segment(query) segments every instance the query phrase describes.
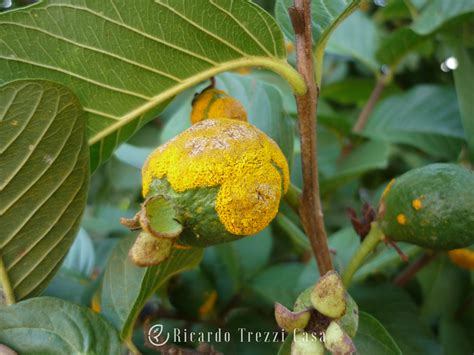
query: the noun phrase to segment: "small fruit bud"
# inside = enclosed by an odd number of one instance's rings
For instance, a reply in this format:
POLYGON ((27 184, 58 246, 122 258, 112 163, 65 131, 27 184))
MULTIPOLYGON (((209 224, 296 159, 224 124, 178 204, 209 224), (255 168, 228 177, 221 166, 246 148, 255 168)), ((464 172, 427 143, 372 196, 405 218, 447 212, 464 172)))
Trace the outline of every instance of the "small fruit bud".
POLYGON ((334 354, 343 355, 350 355, 356 351, 355 347, 350 337, 347 335, 336 321, 332 321, 329 326, 326 330, 325 335, 325 347, 329 350, 334 354))
POLYGON ((338 321, 339 324, 348 335, 352 338, 354 338, 358 329, 359 315, 358 307, 356 303, 350 295, 346 292, 346 309, 345 313, 338 321))
POLYGON ((346 292, 340 276, 334 271, 330 271, 321 278, 315 286, 311 294, 311 302, 314 308, 322 314, 331 318, 339 318, 344 314, 346 307, 346 292))
POLYGON ((298 312, 293 312, 289 310, 284 306, 279 303, 275 303, 275 318, 279 327, 290 333, 296 330, 302 330, 305 328, 309 321, 311 314, 309 310, 298 312))
POLYGON ((192 105, 191 122, 194 124, 206 119, 221 118, 228 118, 243 121, 247 121, 247 114, 242 104, 236 99, 229 95, 223 91, 210 87, 205 89, 194 98, 192 105))
POLYGON ((158 238, 153 236, 146 232, 142 231, 138 236, 135 242, 129 252, 129 256, 132 262, 138 266, 144 267, 157 265, 168 258, 172 249, 173 239, 167 238, 158 238))
POLYGON ((325 351, 324 346, 320 340, 312 334, 308 333, 296 333, 291 346, 291 355, 324 355, 325 351))

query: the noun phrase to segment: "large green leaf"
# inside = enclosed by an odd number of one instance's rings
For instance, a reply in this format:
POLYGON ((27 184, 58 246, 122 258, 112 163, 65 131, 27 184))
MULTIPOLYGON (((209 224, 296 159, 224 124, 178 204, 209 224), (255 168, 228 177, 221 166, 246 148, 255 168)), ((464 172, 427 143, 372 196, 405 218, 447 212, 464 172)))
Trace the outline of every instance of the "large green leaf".
POLYGON ((421 307, 421 314, 430 321, 435 321, 442 317, 455 317, 456 313, 462 305, 470 291, 471 283, 469 272, 458 267, 452 263, 446 255, 440 255, 436 260, 432 262, 417 273, 416 277, 420 285, 423 296, 423 301, 421 307))
POLYGON ((178 273, 188 270, 197 266, 202 257, 202 249, 196 248, 189 250, 179 250, 175 249, 167 260, 161 264, 156 266, 145 268, 138 267, 131 263, 128 257, 128 253, 136 237, 131 236, 123 239, 115 248, 111 255, 105 272, 102 289, 101 304, 103 314, 120 332, 122 338, 126 340, 130 338, 134 323, 139 314, 146 302, 156 291, 165 282, 172 276, 178 273))
POLYGON ((377 49, 375 55, 378 62, 390 66, 394 70, 404 57, 411 52, 419 48, 424 44, 425 44, 429 37, 420 35, 416 33, 411 29, 407 27, 403 27, 393 32, 387 37, 383 39, 377 49))
POLYGON ((455 92, 452 88, 432 85, 419 85, 404 93, 392 96, 380 102, 375 108, 363 132, 365 136, 390 142, 410 145, 420 149, 434 156, 449 159, 455 159, 459 153, 464 139, 464 135, 455 92))
POLYGON ((50 297, 42 297, 24 301, 11 306, 0 306, 0 342, 12 348, 22 354, 46 354, 50 355, 73 354, 121 354, 121 345, 117 331, 99 315, 84 307, 58 299, 50 297))
POLYGON ((328 43, 327 47, 327 51, 336 54, 352 58, 360 62, 366 66, 372 71, 378 73, 380 66, 375 57, 375 54, 380 41, 380 31, 376 26, 375 22, 370 19, 366 14, 361 11, 356 11, 335 30, 328 43))
POLYGON ((53 80, 71 87, 78 96, 87 114, 92 167, 98 166, 122 142, 128 139, 137 129, 163 109, 167 102, 178 93, 220 72, 243 66, 261 66, 275 70, 289 79, 298 81, 300 89, 305 88, 299 76, 285 61, 285 51, 282 34, 271 16, 255 5, 246 0, 192 1, 177 0, 93 1, 49 0, 27 8, 0 14, 0 24, 2 28, 2 41, 0 45, 0 65, 8 70, 3 71, 0 83, 14 79, 36 77, 53 80))
POLYGON ((430 33, 437 30, 449 21, 453 21, 463 15, 472 14, 474 11, 474 2, 471 0, 430 0, 414 23, 411 27, 416 32, 423 35, 430 33))
POLYGON ((87 233, 85 229, 81 228, 64 261, 61 268, 71 271, 76 272, 80 274, 85 277, 90 277, 93 271, 94 266, 95 262, 95 252, 93 244, 91 239, 87 233))
POLYGON ((369 313, 381 322, 400 348, 404 355, 432 355, 439 354, 439 345, 437 344, 431 331, 427 324, 423 322, 420 316, 419 310, 416 305, 403 290, 393 285, 377 283, 351 288, 350 292, 361 310, 369 313))
POLYGON ((275 302, 279 302, 287 307, 291 307, 299 294, 303 289, 298 286, 298 279, 304 268, 304 265, 300 263, 280 263, 266 269, 256 275, 252 280, 250 286, 253 290, 264 298, 269 304, 273 304, 275 302))
POLYGON ((87 144, 85 136, 85 118, 78 101, 71 91, 60 85, 45 81, 25 81, 21 80, 6 84, 0 88, 0 275, 1 295, 18 300, 37 294, 43 289, 59 267, 75 237, 85 204, 89 179, 88 174, 89 170, 87 144))
POLYGON ((369 314, 364 312, 359 312, 359 324, 356 336, 354 340, 358 354, 367 354, 388 355, 403 354, 394 340, 380 322, 369 314))
POLYGON ((464 48, 461 42, 457 42, 454 44, 455 50, 455 56, 457 59, 459 64, 458 68, 454 71, 454 77, 458 101, 463 125, 468 143, 470 155, 470 159, 474 164, 474 105, 472 101, 472 96, 474 92, 474 82, 472 78, 474 78, 474 49, 470 48, 471 49, 464 48))

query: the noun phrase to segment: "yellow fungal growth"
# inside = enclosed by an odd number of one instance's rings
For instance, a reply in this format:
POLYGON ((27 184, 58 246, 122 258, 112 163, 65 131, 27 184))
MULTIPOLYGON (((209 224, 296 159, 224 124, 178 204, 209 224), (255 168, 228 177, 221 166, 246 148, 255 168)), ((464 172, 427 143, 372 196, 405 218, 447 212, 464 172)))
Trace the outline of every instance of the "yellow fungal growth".
POLYGON ((383 200, 388 193, 391 189, 391 188, 395 182, 395 179, 392 179, 387 185, 384 190, 382 194, 381 199, 383 200))
POLYGON ((153 179, 166 177, 172 188, 177 192, 183 192, 190 189, 220 186, 216 199, 215 207, 220 221, 230 233, 238 235, 248 235, 256 233, 263 229, 277 214, 281 196, 287 191, 289 180, 288 163, 276 143, 250 123, 224 118, 208 119, 198 123, 158 148, 150 155, 142 170, 143 195, 147 197, 153 179))
POLYGON ((422 208, 423 207, 421 199, 417 199, 419 198, 412 200, 412 207, 416 210, 418 210, 422 208))
POLYGON ((474 251, 472 251, 468 249, 456 249, 448 251, 448 254, 451 261, 458 266, 464 269, 470 270, 474 270, 474 251))
POLYGON ((247 114, 242 104, 234 98, 228 95, 224 91, 211 88, 207 88, 194 99, 191 117, 191 122, 194 124, 206 119, 221 118, 229 118, 247 122, 247 114))
POLYGON ((407 222, 407 217, 403 214, 398 214, 397 217, 397 222, 402 225, 405 225, 407 222))

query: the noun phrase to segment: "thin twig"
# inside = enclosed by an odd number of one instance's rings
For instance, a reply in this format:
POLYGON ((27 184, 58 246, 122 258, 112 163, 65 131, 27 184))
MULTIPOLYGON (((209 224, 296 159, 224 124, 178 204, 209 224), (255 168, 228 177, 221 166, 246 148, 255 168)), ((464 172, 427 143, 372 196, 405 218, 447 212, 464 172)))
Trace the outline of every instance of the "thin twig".
POLYGON ((333 268, 327 242, 327 237, 324 225, 320 197, 318 173, 316 127, 317 120, 316 113, 319 90, 315 81, 314 66, 312 52, 311 11, 310 0, 294 0, 294 6, 288 10, 291 18, 295 34, 297 67, 307 86, 307 90, 305 94, 296 97, 299 120, 299 129, 301 140, 301 148, 303 179, 303 192, 300 209, 300 217, 306 233, 309 237, 312 249, 315 256, 321 276, 333 268))
POLYGON ((361 132, 364 128, 375 105, 378 101, 382 93, 386 86, 386 76, 380 76, 377 80, 373 90, 366 104, 360 114, 353 128, 353 132, 357 133, 361 132))
POLYGON ((411 264, 407 266, 407 268, 396 277, 393 282, 397 285, 401 287, 405 286, 418 272, 436 258, 437 254, 433 252, 429 253, 426 253, 419 258, 411 264))

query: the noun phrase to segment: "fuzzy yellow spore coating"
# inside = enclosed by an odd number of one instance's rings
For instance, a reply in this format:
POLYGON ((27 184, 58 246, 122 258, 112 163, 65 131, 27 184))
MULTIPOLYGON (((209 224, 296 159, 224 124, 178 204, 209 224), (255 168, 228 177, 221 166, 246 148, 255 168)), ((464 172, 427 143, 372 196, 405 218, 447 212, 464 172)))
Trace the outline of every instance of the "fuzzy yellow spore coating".
POLYGON ((228 95, 224 91, 211 88, 205 90, 197 96, 193 102, 193 106, 191 114, 191 122, 194 124, 203 120, 207 119, 220 118, 224 117, 243 121, 247 121, 247 114, 242 104, 236 99, 228 95))
POLYGON ((417 199, 419 198, 412 200, 412 207, 416 210, 418 210, 422 208, 423 207, 421 199, 417 199))
POLYGON ((403 214, 398 214, 397 217, 397 222, 402 225, 405 225, 407 222, 407 217, 403 214))
POLYGON ((456 249, 454 250, 450 250, 448 253, 450 260, 455 264, 460 267, 469 270, 473 270, 474 272, 474 252, 468 249, 456 249))
POLYGON ((143 195, 147 196, 153 179, 166 177, 172 188, 177 192, 183 192, 189 189, 220 186, 216 199, 215 208, 221 222, 230 233, 238 235, 248 235, 256 233, 263 229, 277 214, 281 196, 287 191, 289 180, 288 163, 276 143, 250 123, 224 118, 206 120, 198 123, 158 148, 149 156, 142 170, 143 195))

